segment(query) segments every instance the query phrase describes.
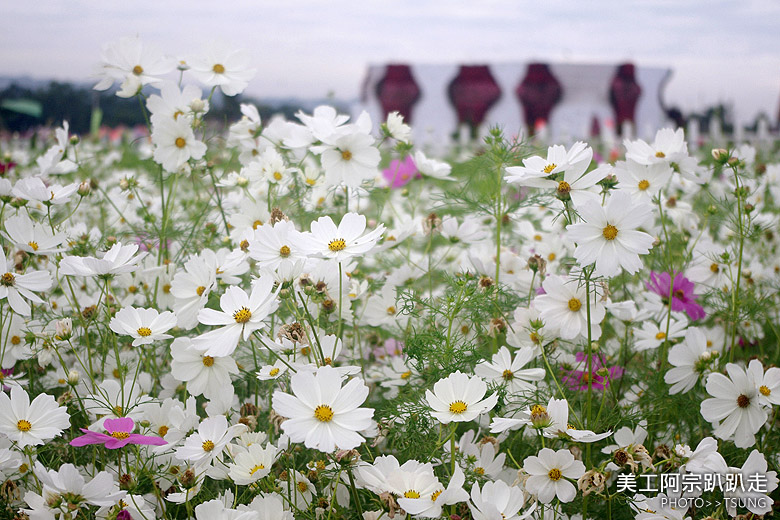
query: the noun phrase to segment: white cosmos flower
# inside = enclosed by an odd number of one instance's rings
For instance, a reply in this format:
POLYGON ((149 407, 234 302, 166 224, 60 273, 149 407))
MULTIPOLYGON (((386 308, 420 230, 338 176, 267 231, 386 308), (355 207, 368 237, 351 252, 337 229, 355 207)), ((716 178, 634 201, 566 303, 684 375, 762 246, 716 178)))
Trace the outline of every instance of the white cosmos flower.
POLYGON ((187 392, 193 396, 203 395, 210 400, 229 401, 233 394, 233 388, 230 376, 239 372, 236 362, 230 356, 210 356, 205 354, 203 349, 199 349, 194 346, 189 338, 181 338, 174 339, 171 345, 171 374, 176 380, 187 383, 187 392))
POLYGON ((66 239, 66 235, 59 233, 53 234, 42 225, 34 222, 24 213, 20 213, 7 219, 5 223, 5 232, 2 234, 11 241, 18 248, 28 253, 36 255, 47 255, 61 251, 63 250, 59 247, 66 239))
POLYGON ((448 163, 428 158, 425 155, 422 151, 416 151, 414 155, 414 162, 418 170, 422 175, 442 180, 454 181, 456 179, 450 175, 452 168, 448 163))
POLYGON ((667 329, 665 320, 659 324, 652 320, 643 321, 641 330, 635 330, 634 334, 636 339, 634 346, 637 351, 641 351, 658 348, 667 340, 674 340, 683 337, 689 324, 685 317, 678 319, 670 318, 668 330, 668 339, 666 331, 667 329))
POLYGON ((511 486, 500 480, 485 482, 481 490, 478 482, 474 482, 471 491, 471 500, 468 505, 474 520, 522 520, 535 511, 535 504, 525 511, 521 511, 525 501, 525 494, 522 488, 517 486, 511 486))
POLYGON ((384 231, 384 226, 380 224, 373 230, 364 234, 366 227, 366 217, 355 213, 346 213, 337 227, 330 217, 324 216, 311 223, 311 232, 299 234, 299 242, 301 249, 310 254, 332 259, 341 262, 347 261, 353 257, 363 255, 373 248, 384 231))
POLYGON ((299 372, 292 376, 290 384, 293 395, 278 390, 274 392, 272 405, 275 412, 288 419, 282 423, 282 429, 290 438, 292 442, 303 442, 306 447, 329 453, 337 448, 347 450, 354 448, 362 443, 364 439, 358 432, 372 427, 373 409, 359 407, 368 396, 368 388, 362 380, 357 378, 351 380, 342 388, 342 381, 338 371, 334 368, 326 365, 313 372, 299 372))
POLYGON ((490 410, 496 405, 498 397, 496 393, 486 398, 487 385, 480 377, 472 376, 457 371, 438 381, 434 384, 433 391, 426 390, 426 401, 433 410, 432 415, 443 424, 447 424, 451 422, 467 422, 490 410))
POLYGON ((159 76, 166 74, 174 69, 175 63, 173 59, 167 58, 155 47, 144 43, 138 38, 123 37, 119 40, 105 45, 101 54, 102 62, 97 76, 102 78, 93 88, 97 90, 106 90, 117 81, 121 81, 121 90, 116 94, 120 97, 131 97, 137 94, 141 87, 147 84, 157 85, 162 82, 159 76))
POLYGON ((767 410, 762 406, 757 383, 753 374, 733 363, 727 363, 726 368, 728 376, 718 373, 713 373, 708 376, 706 387, 708 393, 714 397, 704 400, 701 404, 701 417, 713 424, 715 436, 725 440, 734 440, 736 446, 740 448, 747 448, 755 444, 755 435, 767 421, 767 410))
POLYGON ((16 182, 11 192, 13 196, 28 200, 36 201, 48 205, 61 205, 67 203, 78 190, 79 183, 73 183, 63 186, 56 184, 45 184, 40 177, 25 177, 16 182))
POLYGON ((187 437, 183 446, 177 448, 176 455, 179 459, 196 463, 207 464, 215 458, 219 458, 227 445, 232 439, 246 430, 246 426, 242 424, 228 426, 228 422, 225 416, 219 415, 202 420, 197 430, 198 431, 187 437))
POLYGON ((514 393, 525 391, 533 391, 537 387, 530 381, 539 381, 543 379, 546 371, 542 368, 522 368, 536 357, 534 349, 530 347, 524 347, 518 350, 513 359, 507 347, 501 347, 497 353, 493 356, 490 362, 485 361, 477 365, 474 370, 475 374, 489 381, 506 384, 509 392, 514 393))
POLYGON ((220 326, 220 328, 202 334, 193 339, 193 343, 197 348, 204 349, 206 355, 220 357, 231 355, 235 350, 241 337, 245 340, 255 331, 263 328, 263 322, 278 306, 277 291, 273 291, 274 279, 268 275, 264 275, 252 282, 252 290, 250 295, 237 287, 229 287, 221 297, 220 302, 221 311, 210 309, 201 309, 198 314, 199 321, 205 325, 220 326))
POLYGON ((19 274, 14 271, 13 262, 7 260, 2 246, 0 246, 0 301, 7 299, 10 306, 13 311, 23 316, 30 316, 31 308, 25 299, 29 300, 35 303, 44 303, 34 292, 48 291, 52 285, 52 277, 49 271, 35 271, 23 274, 19 274))
POLYGON ((627 139, 623 142, 626 148, 626 158, 642 165, 663 164, 668 165, 672 162, 679 162, 688 156, 687 146, 684 139, 684 130, 681 128, 674 130, 670 128, 664 128, 657 131, 654 142, 650 144, 640 139, 633 141, 627 139))
POLYGON ((21 448, 31 445, 40 445, 60 435, 64 429, 70 425, 69 417, 66 407, 60 406, 52 396, 47 394, 38 394, 31 403, 27 392, 19 386, 13 385, 10 391, 10 397, 4 392, 0 392, 0 433, 4 434, 21 448))
POLYGON ((530 476, 526 481, 526 490, 530 493, 536 495, 539 501, 545 504, 549 503, 556 497, 563 503, 571 502, 576 497, 577 491, 575 487, 568 479, 576 480, 585 473, 585 465, 580 461, 576 460, 569 450, 563 449, 556 451, 544 447, 537 456, 528 456, 523 463, 523 468, 530 476))
POLYGON ((242 452, 234 456, 234 463, 229 466, 229 475, 235 484, 242 485, 248 485, 258 481, 270 473, 273 464, 278 456, 278 448, 271 444, 264 448, 259 444, 251 444, 242 452))
POLYGON ((101 258, 69 256, 63 258, 60 264, 60 273, 65 275, 80 276, 100 276, 134 272, 138 267, 138 263, 148 254, 145 252, 135 255, 139 248, 137 244, 123 245, 119 242, 111 247, 101 258))
POLYGON ((393 138, 401 142, 408 143, 411 137, 411 129, 409 125, 405 124, 403 116, 397 111, 388 113, 385 125, 388 133, 393 138))
POLYGON ((201 99, 203 93, 196 85, 185 85, 181 90, 175 82, 166 82, 162 85, 160 95, 151 95, 146 103, 151 115, 151 122, 155 125, 165 120, 177 120, 181 117, 191 119, 194 113, 201 114, 207 112, 209 107, 208 101, 201 99))
POLYGON ((151 138, 155 146, 153 156, 155 161, 163 167, 167 172, 178 172, 192 159, 196 160, 200 159, 205 155, 207 148, 206 144, 196 139, 191 126, 191 121, 187 118, 183 117, 176 119, 161 119, 153 126, 151 138))
POLYGON ((680 343, 673 346, 668 355, 668 361, 674 367, 665 373, 664 379, 666 383, 672 385, 669 390, 669 394, 685 393, 689 391, 695 386, 699 379, 709 368, 710 363, 713 359, 712 353, 707 347, 707 339, 702 330, 696 327, 691 327, 685 333, 685 339, 680 343))
POLYGON ((777 405, 780 404, 780 368, 776 367, 771 367, 764 372, 763 364, 757 359, 752 359, 748 366, 748 370, 757 383, 759 391, 759 398, 765 406, 777 405))
POLYGON ((60 497, 64 495, 70 497, 68 509, 74 516, 89 516, 88 505, 103 506, 110 506, 126 497, 126 492, 120 489, 110 473, 105 471, 98 472, 88 483, 76 467, 71 464, 64 464, 57 470, 45 468, 40 462, 36 460, 33 472, 42 486, 41 494, 30 491, 25 494, 24 500, 31 509, 24 510, 32 519, 42 519, 57 518, 64 516, 59 508, 54 509, 51 501, 52 497, 60 497))
POLYGON ((244 91, 251 79, 255 76, 256 70, 250 67, 250 54, 244 50, 239 50, 217 43, 213 43, 199 56, 192 57, 187 63, 190 68, 188 72, 207 87, 219 87, 226 96, 234 96, 244 91))
POLYGON ((647 165, 640 164, 631 160, 620 161, 615 164, 614 171, 618 180, 617 189, 623 191, 630 193, 635 200, 639 200, 647 202, 651 202, 653 198, 668 182, 672 175, 673 171, 671 167, 665 163, 658 163, 647 165))
POLYGON ((325 173, 325 183, 329 186, 345 185, 352 188, 357 188, 366 180, 374 178, 378 173, 378 166, 381 158, 381 154, 374 144, 375 140, 371 135, 358 131, 353 131, 335 138, 330 145, 322 146, 321 163, 325 173))
POLYGON ((176 317, 174 313, 169 311, 159 313, 155 308, 136 308, 131 306, 122 308, 111 320, 109 326, 116 333, 122 335, 128 335, 134 338, 132 346, 150 344, 155 341, 172 338, 172 336, 165 333, 176 325, 176 317))
POLYGON ((559 399, 551 398, 546 409, 538 407, 545 410, 550 420, 550 424, 544 428, 543 434, 547 437, 554 438, 560 437, 569 439, 576 442, 581 442, 590 443, 599 441, 612 435, 611 431, 598 434, 590 430, 578 429, 571 425, 568 420, 569 414, 569 403, 564 399, 559 399))
POLYGON ((259 226, 254 231, 254 237, 249 244, 249 256, 255 260, 259 269, 275 270, 282 264, 292 264, 307 257, 300 249, 300 232, 296 230, 292 222, 282 220, 273 225, 269 223, 259 226))
POLYGON ((637 228, 650 224, 653 216, 653 208, 649 203, 635 202, 627 192, 617 191, 610 196, 605 207, 601 206, 598 201, 589 200, 577 209, 584 222, 574 224, 567 226, 568 237, 578 244, 573 254, 582 268, 595 263, 596 268, 594 272, 596 276, 616 276, 621 273, 621 268, 632 274, 643 268, 639 255, 647 254, 652 247, 654 239, 651 235, 637 230, 637 228))
MULTIPOLYGON (((545 294, 537 296, 533 301, 533 305, 539 312, 540 318, 544 321, 546 330, 557 330, 561 338, 569 340, 580 336, 587 337, 588 324, 587 320, 586 289, 585 285, 580 283, 578 279, 573 277, 566 279, 552 274, 544 280, 543 287, 545 294)), ((601 334, 600 324, 606 314, 605 308, 594 293, 594 286, 591 284, 590 303, 591 336, 594 340, 599 338, 601 334)))

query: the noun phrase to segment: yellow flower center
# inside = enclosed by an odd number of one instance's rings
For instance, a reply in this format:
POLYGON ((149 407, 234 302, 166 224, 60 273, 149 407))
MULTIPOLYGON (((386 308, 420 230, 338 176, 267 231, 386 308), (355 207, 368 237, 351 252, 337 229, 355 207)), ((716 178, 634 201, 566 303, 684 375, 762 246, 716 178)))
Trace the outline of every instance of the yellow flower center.
POLYGON ((184 148, 186 145, 186 141, 185 139, 181 137, 177 137, 175 141, 175 143, 176 147, 180 148, 184 148))
POLYGON ((15 283, 15 275, 9 272, 4 273, 1 278, 0 276, 0 285, 5 286, 13 286, 15 283))
POLYGON ((215 64, 212 69, 214 73, 218 74, 222 74, 225 73, 225 67, 221 64, 217 63, 219 64, 215 64))
POLYGON ((766 386, 765 385, 761 385, 759 388, 759 392, 763 395, 765 396, 769 396, 771 394, 771 390, 766 386))
POLYGON ((405 499, 406 498, 416 499, 420 498, 420 493, 415 490, 407 490, 403 495, 405 499))
POLYGON ((314 415, 316 419, 322 422, 329 422, 333 419, 334 413, 331 407, 327 405, 320 405, 314 410, 314 415))
POLYGON ((11 337, 11 344, 14 345, 19 345, 21 342, 21 338, 18 336, 15 335, 11 337))
POLYGON ((207 452, 208 452, 212 451, 215 447, 215 446, 214 442, 210 440, 207 440, 202 443, 202 449, 207 452))
POLYGON ((265 466, 262 464, 256 464, 250 471, 250 475, 252 475, 259 470, 265 469, 265 466))
POLYGON ((163 437, 168 433, 169 429, 170 428, 166 425, 163 425, 159 427, 158 432, 158 436, 159 434, 162 438, 163 437))
POLYGON ((640 191, 644 191, 647 190, 650 186, 650 185, 649 181, 642 179, 638 184, 638 188, 640 191))
POLYGON ((442 490, 438 490, 431 494, 431 501, 435 502, 441 494, 444 491, 442 490))
POLYGON ((460 400, 450 403, 449 410, 451 413, 460 415, 464 413, 467 409, 467 404, 460 400))
POLYGON ((28 244, 31 248, 33 251, 37 251, 39 249, 39 245, 37 242, 33 241, 29 241, 28 244))
POLYGON ((710 267, 710 271, 714 273, 718 273, 719 271, 719 265, 716 263, 712 263, 710 267))
POLYGON ((26 420, 22 419, 17 422, 17 427, 19 431, 26 432, 30 430, 32 426, 30 422, 26 420))
POLYGON ((214 358, 210 356, 203 356, 202 362, 204 366, 209 367, 211 367, 214 363, 214 358))
POLYGON ((336 239, 330 241, 328 245, 329 250, 335 252, 343 251, 346 247, 346 243, 344 239, 340 238, 336 239))
POLYGON ((142 66, 138 65, 137 65, 133 67, 132 72, 134 75, 139 76, 142 74, 143 74, 144 70, 142 66))
POLYGON ((562 194, 567 194, 570 192, 571 188, 570 184, 565 181, 561 181, 558 186, 557 191, 562 194))
POLYGON ((553 252, 548 255, 548 260, 550 261, 554 261, 556 259, 557 255, 553 252))
POLYGON ((579 299, 575 298, 571 298, 568 303, 568 308, 573 312, 578 312, 581 308, 581 302, 579 299))
POLYGON ((196 289, 196 293, 198 296, 202 296, 206 288, 205 286, 198 286, 196 289))
POLYGON ((131 435, 127 432, 120 431, 116 431, 111 433, 111 437, 122 440, 126 439, 131 435))
POLYGON ((660 158, 665 158, 665 153, 661 151, 659 151, 655 153, 655 157, 660 158))
POLYGON ((152 333, 151 329, 147 327, 140 327, 137 331, 138 335, 142 337, 147 337, 151 335, 152 333))
POLYGON ((269 375, 272 376, 276 376, 280 371, 280 369, 275 367, 269 371, 269 375))
POLYGON ((537 404, 532 406, 531 410, 531 414, 534 415, 539 415, 547 413, 546 407, 542 405, 537 404))
POLYGON ((263 224, 261 220, 255 220, 252 225, 253 229, 256 229, 263 224))
POLYGON ((242 251, 247 251, 249 247, 249 241, 245 239, 240 242, 239 246, 242 251))
POLYGON ((242 324, 247 323, 251 319, 252 315, 251 311, 245 307, 243 307, 238 310, 234 312, 233 316, 236 322, 242 324))
POLYGON ((657 340, 661 340, 665 339, 666 335, 664 332, 658 332, 655 336, 655 337, 657 340))
POLYGON ((556 167, 557 169, 557 164, 553 163, 551 163, 544 167, 543 172, 548 174, 552 172, 556 167))
POLYGON ((351 151, 347 150, 342 150, 341 153, 342 158, 344 161, 348 161, 352 159, 352 155, 351 151))
POLYGON ((411 371, 406 371, 400 375, 400 378, 406 380, 404 379, 408 379, 411 375, 412 374, 411 371))
POLYGON ((280 248, 279 253, 281 257, 286 258, 291 254, 291 249, 286 245, 284 245, 280 248))
POLYGON ((276 181, 280 181, 283 177, 281 173, 277 171, 276 170, 273 174, 273 177, 276 181))
POLYGON ((480 467, 476 467, 478 468, 475 468, 475 473, 479 475, 484 475, 485 473, 485 472, 484 468, 480 467))
POLYGON ((559 469, 555 468, 553 468, 548 472, 548 476, 551 480, 556 481, 561 480, 559 479, 563 476, 562 475, 559 469))
POLYGON ((610 240, 610 241, 615 239, 618 233, 618 229, 614 226, 610 224, 607 225, 607 226, 603 228, 603 236, 606 240, 610 240))
POLYGON ((298 490, 302 493, 306 492, 308 489, 308 487, 306 483, 302 481, 300 482, 298 482, 297 485, 298 490))
POLYGON ((504 380, 509 381, 513 379, 514 377, 514 375, 512 371, 508 369, 507 369, 503 371, 502 376, 504 380))
POLYGON ((393 306, 389 306, 386 310, 388 315, 395 315, 396 313, 396 308, 393 306))

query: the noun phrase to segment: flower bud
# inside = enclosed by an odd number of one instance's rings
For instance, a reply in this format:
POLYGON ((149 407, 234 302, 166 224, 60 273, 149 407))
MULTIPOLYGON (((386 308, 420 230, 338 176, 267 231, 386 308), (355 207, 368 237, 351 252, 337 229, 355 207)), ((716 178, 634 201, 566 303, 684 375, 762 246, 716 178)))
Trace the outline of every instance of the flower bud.
POLYGON ((87 180, 88 181, 82 181, 79 185, 77 192, 81 197, 84 197, 90 194, 91 190, 91 182, 87 180))
POLYGON ((190 108, 191 108, 193 112, 200 112, 204 111, 206 104, 204 100, 200 99, 193 99, 190 104, 190 108))
POLYGON ((721 148, 717 148, 712 150, 712 156, 715 161, 720 164, 726 164, 730 157, 729 151, 721 148))
POLYGON ((76 385, 79 382, 80 378, 80 374, 77 370, 73 369, 71 369, 68 373, 68 383, 72 385, 76 385))

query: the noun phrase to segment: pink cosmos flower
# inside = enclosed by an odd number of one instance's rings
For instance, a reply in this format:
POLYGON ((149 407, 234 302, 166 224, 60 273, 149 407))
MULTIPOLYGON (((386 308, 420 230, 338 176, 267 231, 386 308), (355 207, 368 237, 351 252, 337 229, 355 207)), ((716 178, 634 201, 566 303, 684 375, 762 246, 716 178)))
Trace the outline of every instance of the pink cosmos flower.
MULTIPOLYGON (((612 380, 622 377, 624 369, 618 365, 607 367, 607 375, 602 376, 596 373, 605 367, 605 359, 601 356, 593 354, 591 358, 592 389, 602 390, 608 387, 612 380)), ((565 370, 562 380, 571 389, 587 391, 589 375, 587 368, 587 359, 584 352, 576 353, 577 369, 565 370)))
MULTIPOLYGON (((388 338, 383 344, 378 346, 373 349, 374 356, 378 359, 382 359, 389 357, 400 356, 403 351, 404 344, 396 339, 388 338)), ((368 351, 365 356, 368 357, 368 351)))
POLYGON ((421 176, 411 156, 407 156, 403 161, 396 160, 392 160, 388 168, 383 171, 383 176, 391 187, 396 188, 402 187, 408 183, 414 178, 420 178, 421 176))
MULTIPOLYGON (((677 272, 674 276, 672 299, 671 307, 673 311, 684 311, 694 321, 705 317, 706 313, 701 305, 695 302, 698 297, 694 292, 694 283, 684 277, 681 272, 677 272)), ((650 280, 646 285, 647 289, 659 295, 663 298, 664 302, 668 304, 670 289, 671 278, 670 274, 666 272, 660 273, 651 272, 650 280)))
POLYGON ((125 417, 109 419, 104 420, 104 427, 108 434, 100 433, 81 428, 84 435, 75 438, 69 443, 73 446, 79 447, 92 444, 102 444, 109 449, 117 449, 130 444, 158 445, 157 446, 168 444, 163 438, 131 433, 135 425, 133 419, 125 417))

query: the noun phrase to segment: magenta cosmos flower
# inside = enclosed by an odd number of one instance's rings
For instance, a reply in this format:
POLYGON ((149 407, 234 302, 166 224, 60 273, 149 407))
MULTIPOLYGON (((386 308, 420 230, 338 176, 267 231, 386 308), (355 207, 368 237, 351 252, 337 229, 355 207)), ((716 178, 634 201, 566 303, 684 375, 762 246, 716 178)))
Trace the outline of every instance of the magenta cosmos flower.
POLYGON ((164 438, 131 433, 135 425, 133 419, 125 417, 111 419, 106 419, 103 424, 107 434, 95 432, 82 428, 80 429, 85 434, 71 440, 70 445, 78 447, 94 444, 102 444, 109 449, 118 449, 128 444, 163 445, 167 444, 164 438))
MULTIPOLYGON (((611 380, 622 377, 624 370, 621 366, 615 366, 605 367, 604 357, 593 354, 591 357, 591 369, 592 381, 591 385, 592 389, 602 390, 609 386, 611 380), (606 367, 607 373, 603 376, 596 373, 606 367)), ((589 373, 587 369, 587 358, 585 352, 578 352, 576 354, 577 368, 570 370, 564 370, 564 374, 561 380, 571 389, 587 391, 588 387, 589 373)))
MULTIPOLYGON (((698 297, 694 292, 695 284, 683 276, 681 272, 674 274, 674 278, 671 307, 673 311, 686 312, 690 319, 694 321, 705 317, 706 313, 701 305, 695 301, 698 297)), ((668 300, 670 292, 671 275, 666 272, 659 273, 651 272, 650 276, 650 280, 646 285, 647 289, 657 294, 662 297, 664 302, 668 304, 668 300)))
POLYGON ((414 178, 419 178, 420 175, 416 166, 411 156, 408 156, 401 161, 396 159, 392 160, 388 168, 383 171, 383 176, 391 187, 396 188, 402 187, 408 183, 414 178))

